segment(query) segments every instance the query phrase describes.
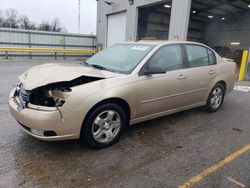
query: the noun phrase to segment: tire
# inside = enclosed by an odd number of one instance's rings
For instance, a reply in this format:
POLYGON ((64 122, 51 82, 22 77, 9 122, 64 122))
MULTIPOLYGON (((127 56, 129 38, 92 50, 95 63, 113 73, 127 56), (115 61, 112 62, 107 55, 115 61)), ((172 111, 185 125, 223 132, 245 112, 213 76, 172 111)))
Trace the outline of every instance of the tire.
POLYGON ((218 111, 222 105, 224 100, 225 94, 225 89, 224 85, 220 84, 222 83, 217 83, 213 88, 210 93, 206 103, 206 108, 208 112, 212 113, 218 111))
POLYGON ((126 126, 127 118, 126 114, 122 108, 118 105, 113 103, 108 103, 97 107, 89 114, 84 123, 82 128, 81 135, 81 139, 86 143, 88 147, 95 149, 99 149, 107 147, 112 145, 118 141, 123 131, 126 126))

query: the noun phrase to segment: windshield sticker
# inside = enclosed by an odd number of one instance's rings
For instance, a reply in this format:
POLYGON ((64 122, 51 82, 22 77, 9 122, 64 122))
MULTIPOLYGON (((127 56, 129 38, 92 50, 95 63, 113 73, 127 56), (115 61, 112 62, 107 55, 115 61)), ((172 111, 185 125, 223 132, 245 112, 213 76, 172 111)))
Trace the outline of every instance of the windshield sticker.
POLYGON ((138 50, 145 51, 149 49, 149 47, 147 46, 134 46, 133 45, 132 50, 138 50))

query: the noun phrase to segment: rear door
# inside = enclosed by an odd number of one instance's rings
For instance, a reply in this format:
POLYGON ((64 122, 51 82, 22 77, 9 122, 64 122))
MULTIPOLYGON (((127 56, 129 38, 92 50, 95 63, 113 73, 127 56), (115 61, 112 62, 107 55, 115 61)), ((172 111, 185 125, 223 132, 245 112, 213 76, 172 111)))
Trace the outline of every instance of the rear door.
POLYGON ((186 96, 190 104, 193 104, 203 102, 206 100, 207 94, 209 91, 210 86, 211 82, 215 79, 217 70, 216 71, 217 66, 216 65, 216 58, 215 54, 211 50, 204 46, 193 44, 187 44, 185 46, 188 64, 188 67, 186 71, 187 77, 187 89, 188 93, 186 96))

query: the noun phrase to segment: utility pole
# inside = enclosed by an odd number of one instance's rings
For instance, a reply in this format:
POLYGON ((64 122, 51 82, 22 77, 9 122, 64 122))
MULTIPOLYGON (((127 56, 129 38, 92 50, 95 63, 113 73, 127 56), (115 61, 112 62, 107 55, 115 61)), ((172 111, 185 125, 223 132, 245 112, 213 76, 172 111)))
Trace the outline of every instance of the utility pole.
POLYGON ((80 5, 80 0, 78 0, 78 33, 80 33, 80 17, 81 19, 80 12, 80 7, 81 3, 80 5))

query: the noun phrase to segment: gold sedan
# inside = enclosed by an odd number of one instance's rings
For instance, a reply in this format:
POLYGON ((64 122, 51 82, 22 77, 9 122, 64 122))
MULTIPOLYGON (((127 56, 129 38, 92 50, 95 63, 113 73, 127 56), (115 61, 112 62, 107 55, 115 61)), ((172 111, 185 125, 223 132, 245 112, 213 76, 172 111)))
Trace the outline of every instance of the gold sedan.
POLYGON ((222 58, 210 48, 200 43, 184 42, 174 42, 146 41, 134 43, 123 43, 114 45, 93 56, 81 65, 74 65, 46 64, 34 67, 27 71, 19 77, 20 83, 11 93, 9 99, 9 105, 11 113, 27 133, 36 138, 47 141, 74 139, 80 138, 93 148, 103 148, 113 144, 118 140, 126 126, 200 106, 205 106, 210 113, 218 110, 222 104, 225 96, 232 90, 236 80, 235 69, 235 63, 222 58))

